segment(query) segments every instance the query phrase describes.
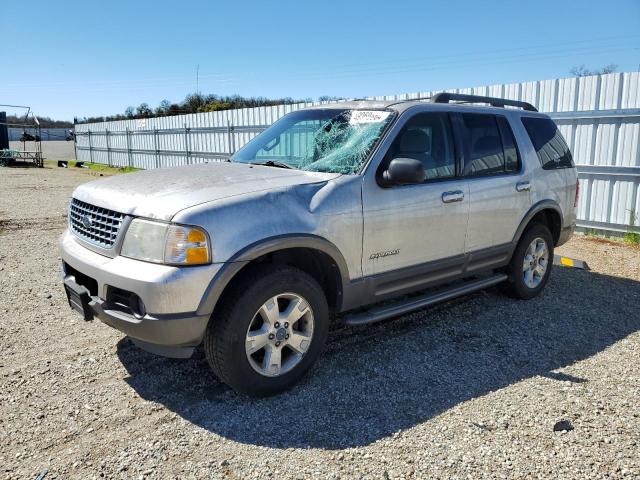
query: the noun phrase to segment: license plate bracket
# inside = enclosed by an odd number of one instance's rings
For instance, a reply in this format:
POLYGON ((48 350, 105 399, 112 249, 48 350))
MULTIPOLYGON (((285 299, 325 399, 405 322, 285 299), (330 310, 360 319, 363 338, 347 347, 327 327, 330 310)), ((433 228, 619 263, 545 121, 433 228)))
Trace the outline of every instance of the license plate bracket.
POLYGON ((72 281, 65 281, 65 289, 70 307, 82 314, 85 321, 93 320, 94 315, 93 311, 89 304, 91 300, 88 290, 72 281))

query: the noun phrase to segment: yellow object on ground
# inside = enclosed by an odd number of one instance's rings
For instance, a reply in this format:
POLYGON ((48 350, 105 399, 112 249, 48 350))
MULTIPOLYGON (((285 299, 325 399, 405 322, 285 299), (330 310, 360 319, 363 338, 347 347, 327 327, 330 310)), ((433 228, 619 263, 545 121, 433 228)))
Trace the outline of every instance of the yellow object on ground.
POLYGON ((585 261, 577 260, 562 256, 558 255, 554 255, 554 262, 553 260, 554 265, 564 266, 569 267, 577 268, 585 270, 590 270, 585 261))

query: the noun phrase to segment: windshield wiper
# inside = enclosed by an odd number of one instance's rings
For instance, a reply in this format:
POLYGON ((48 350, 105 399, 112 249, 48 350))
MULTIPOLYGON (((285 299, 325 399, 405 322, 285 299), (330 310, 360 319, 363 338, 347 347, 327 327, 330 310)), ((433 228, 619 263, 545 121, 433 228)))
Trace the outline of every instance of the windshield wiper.
POLYGON ((257 165, 273 167, 289 169, 292 169, 293 167, 285 163, 275 160, 266 160, 268 161, 260 162, 251 162, 252 165, 257 165))

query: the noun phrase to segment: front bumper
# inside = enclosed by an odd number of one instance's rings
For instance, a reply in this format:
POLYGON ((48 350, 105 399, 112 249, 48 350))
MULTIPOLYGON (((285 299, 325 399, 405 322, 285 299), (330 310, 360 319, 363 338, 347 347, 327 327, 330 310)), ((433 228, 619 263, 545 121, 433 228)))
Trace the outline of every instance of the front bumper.
POLYGON ((73 234, 67 230, 60 239, 60 247, 63 263, 65 288, 71 299, 81 303, 79 310, 87 317, 94 317, 128 335, 144 348, 167 356, 185 356, 184 347, 188 349, 201 343, 211 312, 197 312, 199 306, 208 286, 222 265, 216 264, 193 267, 178 267, 148 263, 119 256, 109 258, 87 249, 78 242, 73 234), (114 288, 135 294, 141 299, 145 307, 144 315, 137 314, 112 301, 110 295, 114 288))
POLYGON ((77 283, 75 277, 71 275, 66 275, 64 281, 65 288, 71 307, 82 313, 86 321, 96 317, 106 324, 126 334, 139 346, 150 352, 170 357, 187 358, 191 356, 194 347, 198 345, 206 328, 209 316, 172 316, 160 318, 149 315, 138 317, 121 309, 95 296, 91 296, 87 288, 77 283))

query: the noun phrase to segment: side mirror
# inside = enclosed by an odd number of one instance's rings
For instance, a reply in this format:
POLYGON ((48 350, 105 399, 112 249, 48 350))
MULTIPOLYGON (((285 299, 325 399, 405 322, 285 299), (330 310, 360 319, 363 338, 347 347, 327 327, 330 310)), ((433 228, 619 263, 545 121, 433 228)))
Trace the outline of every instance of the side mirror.
POLYGON ((424 182, 426 175, 422 163, 416 159, 408 158, 393 158, 389 164, 388 168, 383 172, 382 177, 385 186, 396 185, 418 184, 424 182))

